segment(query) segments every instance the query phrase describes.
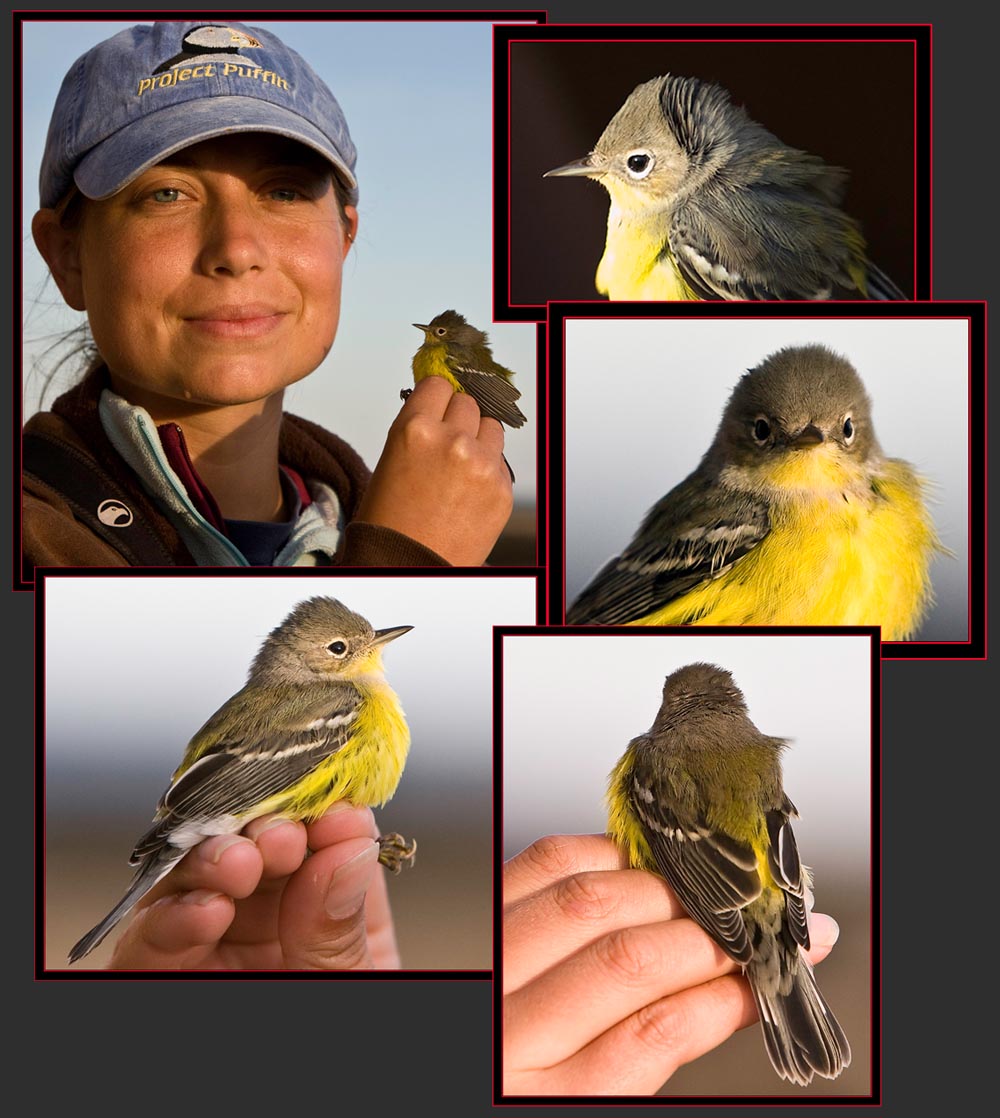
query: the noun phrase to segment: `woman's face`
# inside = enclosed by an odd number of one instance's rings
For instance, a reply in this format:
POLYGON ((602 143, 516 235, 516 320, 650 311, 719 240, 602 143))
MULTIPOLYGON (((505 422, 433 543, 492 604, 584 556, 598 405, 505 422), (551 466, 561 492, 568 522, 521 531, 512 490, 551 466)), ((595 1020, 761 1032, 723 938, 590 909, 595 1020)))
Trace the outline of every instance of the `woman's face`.
POLYGON ((86 202, 75 237, 79 299, 117 392, 153 413, 169 414, 180 400, 192 405, 225 406, 262 400, 313 372, 332 346, 338 326, 343 262, 356 229, 357 212, 350 206, 342 219, 327 162, 300 144, 269 134, 250 133, 212 139, 184 149, 149 170, 108 200, 86 202))

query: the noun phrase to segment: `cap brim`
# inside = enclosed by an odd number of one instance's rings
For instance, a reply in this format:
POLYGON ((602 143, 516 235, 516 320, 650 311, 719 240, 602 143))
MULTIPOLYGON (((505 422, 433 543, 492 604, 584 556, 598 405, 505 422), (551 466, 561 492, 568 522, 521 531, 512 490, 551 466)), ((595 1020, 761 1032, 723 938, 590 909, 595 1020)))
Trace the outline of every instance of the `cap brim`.
POLYGON ((339 153, 327 137, 304 118, 280 106, 256 98, 236 96, 218 96, 176 104, 144 116, 102 142, 83 158, 74 170, 74 182, 86 197, 97 200, 112 196, 146 170, 178 151, 197 143, 220 136, 246 132, 266 132, 300 142, 326 158, 333 166, 347 189, 349 203, 356 203, 358 195, 357 181, 339 153))

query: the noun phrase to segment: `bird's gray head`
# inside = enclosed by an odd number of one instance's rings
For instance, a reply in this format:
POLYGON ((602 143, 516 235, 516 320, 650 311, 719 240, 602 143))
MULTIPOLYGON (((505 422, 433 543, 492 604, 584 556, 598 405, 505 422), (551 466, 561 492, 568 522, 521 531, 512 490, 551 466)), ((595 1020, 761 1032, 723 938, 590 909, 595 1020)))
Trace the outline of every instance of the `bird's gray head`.
POLYGON ((427 337, 427 341, 433 344, 482 345, 487 344, 487 337, 484 332, 469 324, 463 315, 453 310, 446 310, 433 318, 429 324, 412 324, 417 328, 423 330, 427 337))
POLYGON ((844 358, 822 345, 788 346, 772 354, 739 380, 727 404, 715 441, 707 456, 721 463, 752 464, 767 455, 788 450, 805 450, 828 443, 859 462, 881 453, 872 424, 870 400, 854 367, 844 358))
POLYGON ((262 675, 276 675, 286 681, 305 682, 339 676, 351 678, 353 666, 361 665, 377 648, 412 628, 405 626, 376 631, 366 619, 331 597, 317 596, 299 603, 285 619, 266 638, 252 666, 251 677, 258 678, 262 675))
POLYGON ((721 87, 695 79, 665 74, 637 86, 608 124, 591 153, 583 159, 548 172, 550 176, 583 175, 599 179, 619 204, 662 205, 672 201, 681 187, 696 184, 698 171, 721 163, 738 148, 738 135, 760 127, 750 120, 743 109, 731 103, 728 92, 721 87))
POLYGON ((719 709, 746 711, 746 704, 742 693, 736 685, 730 672, 716 665, 703 662, 696 662, 680 668, 666 677, 663 688, 663 705, 674 712, 695 707, 708 706, 719 709))
POLYGON ((746 716, 746 702, 729 673, 717 664, 696 663, 686 665, 671 673, 663 683, 663 699, 652 729, 668 730, 714 714, 742 718, 746 716))

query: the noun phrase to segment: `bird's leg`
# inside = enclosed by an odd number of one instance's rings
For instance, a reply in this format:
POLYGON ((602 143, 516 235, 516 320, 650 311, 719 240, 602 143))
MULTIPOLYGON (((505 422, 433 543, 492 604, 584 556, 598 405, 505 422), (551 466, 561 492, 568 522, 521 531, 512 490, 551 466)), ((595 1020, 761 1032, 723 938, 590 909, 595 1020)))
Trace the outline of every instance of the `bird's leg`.
POLYGON ((412 388, 404 388, 400 390, 400 399, 403 401, 407 400, 411 394, 413 390, 412 388))
POLYGON ((406 841, 398 832, 378 837, 377 841, 380 848, 378 862, 395 874, 399 873, 404 864, 410 866, 414 865, 417 846, 416 840, 406 841))

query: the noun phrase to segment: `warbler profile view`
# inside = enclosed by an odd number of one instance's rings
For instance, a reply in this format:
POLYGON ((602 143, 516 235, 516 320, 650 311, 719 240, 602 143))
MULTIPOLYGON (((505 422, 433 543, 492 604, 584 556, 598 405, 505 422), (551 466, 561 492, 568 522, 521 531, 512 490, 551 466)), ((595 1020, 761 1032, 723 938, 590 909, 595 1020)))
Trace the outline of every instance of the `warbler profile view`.
POLYGON ((897 641, 912 637, 931 602, 930 561, 943 551, 924 499, 925 484, 905 460, 884 457, 874 430, 870 400, 853 365, 822 345, 781 348, 741 377, 727 403, 716 436, 697 468, 651 508, 625 550, 603 567, 566 612, 570 624, 699 625, 882 625, 882 640, 897 641))
POLYGON ((630 866, 662 875, 693 920, 745 971, 758 1009, 767 1053, 779 1077, 806 1086, 816 1075, 833 1080, 851 1063, 851 1048, 839 1023, 820 992, 805 952, 810 946, 805 891, 812 886, 807 869, 801 865, 790 821, 798 813, 783 790, 780 754, 787 742, 761 733, 749 717, 744 697, 729 672, 713 664, 695 663, 678 669, 665 679, 661 707, 649 731, 633 739, 610 776, 608 792, 608 833, 628 855, 630 866))
POLYGON ((587 156, 546 172, 546 176, 587 176, 600 182, 611 195, 605 249, 596 274, 596 290, 614 300, 822 300, 832 298, 905 300, 903 292, 867 258, 861 226, 841 209, 848 172, 783 142, 749 117, 722 87, 693 78, 667 75, 640 84, 628 97, 587 156))
MULTIPOLYGON (((112 911, 70 950, 70 963, 79 960, 96 947, 123 917, 204 837, 239 832, 248 822, 271 812, 303 823, 317 819, 334 803, 345 799, 356 806, 380 807, 395 793, 409 751, 410 735, 399 699, 385 679, 381 653, 386 644, 410 630, 411 625, 374 630, 368 621, 331 597, 315 597, 302 602, 265 639, 250 668, 248 682, 217 711, 194 736, 158 805, 152 827, 137 842, 129 862, 137 868, 132 883, 112 911)), ((394 872, 414 860, 416 844, 391 833, 379 839, 379 861, 394 872)))

